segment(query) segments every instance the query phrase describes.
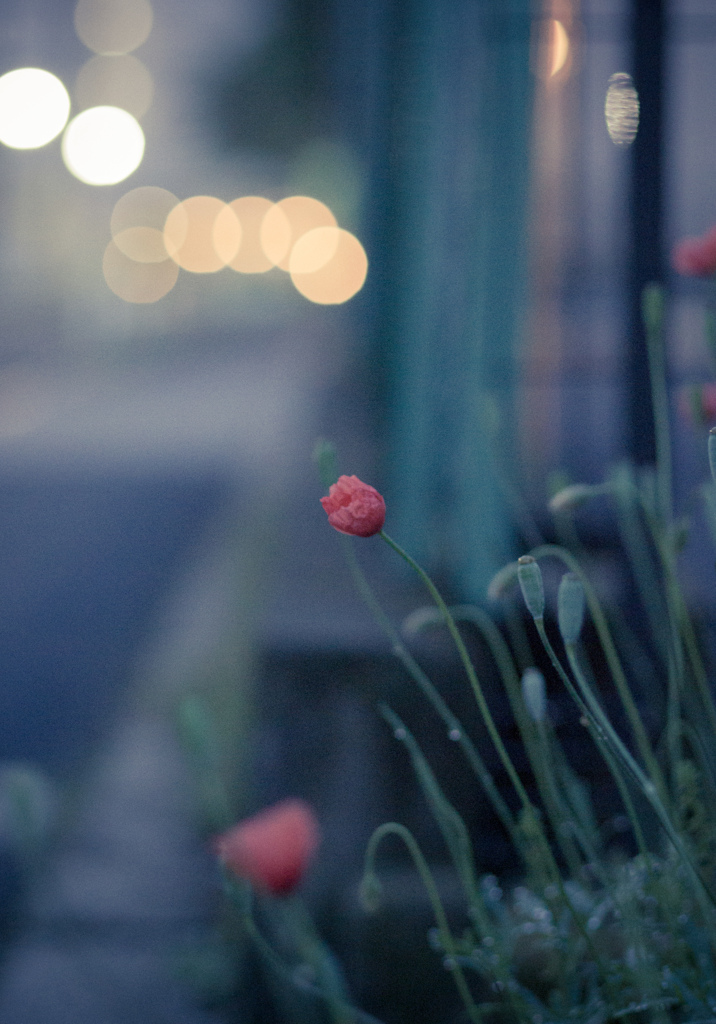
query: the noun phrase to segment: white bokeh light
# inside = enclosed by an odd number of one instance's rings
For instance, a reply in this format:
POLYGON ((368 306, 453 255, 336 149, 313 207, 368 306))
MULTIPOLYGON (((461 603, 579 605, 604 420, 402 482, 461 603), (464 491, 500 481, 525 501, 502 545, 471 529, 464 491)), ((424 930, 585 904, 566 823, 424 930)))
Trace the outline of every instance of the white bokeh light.
POLYGON ((68 119, 70 108, 70 99, 66 89, 60 80, 49 72, 42 69, 29 67, 13 70, 0 77, 0 142, 13 149, 34 149, 46 145, 62 131, 68 119))
POLYGON ((63 136, 62 153, 66 166, 79 180, 92 185, 112 185, 124 180, 138 168, 143 157, 145 142, 141 127, 134 117, 125 110, 109 106, 99 106, 83 111, 70 122, 63 136))

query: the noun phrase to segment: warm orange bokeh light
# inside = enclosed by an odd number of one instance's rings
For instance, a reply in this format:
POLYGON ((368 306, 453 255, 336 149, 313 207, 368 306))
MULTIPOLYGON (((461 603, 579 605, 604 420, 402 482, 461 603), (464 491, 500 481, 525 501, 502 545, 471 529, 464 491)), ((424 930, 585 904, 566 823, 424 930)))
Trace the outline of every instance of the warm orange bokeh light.
POLYGON ((264 252, 270 261, 284 270, 288 271, 292 248, 301 236, 313 229, 327 227, 336 227, 336 219, 328 207, 318 200, 305 196, 291 196, 275 204, 266 214, 261 227, 261 241, 264 252))
POLYGON ((127 256, 136 262, 149 263, 156 263, 167 260, 168 256, 164 242, 163 232, 155 228, 140 226, 130 227, 116 233, 113 237, 114 244, 127 256))
POLYGON ((178 197, 166 189, 156 186, 143 186, 131 190, 123 195, 116 203, 111 216, 110 227, 113 235, 127 228, 143 226, 163 230, 168 215, 179 202, 178 197))
POLYGON ((239 243, 232 256, 226 261, 229 267, 238 272, 249 274, 263 273, 271 269, 274 265, 266 255, 262 247, 260 234, 262 221, 275 204, 268 199, 258 196, 246 196, 234 200, 220 213, 214 225, 215 245, 219 253, 224 254, 230 247, 235 221, 239 226, 239 243))
POLYGON ((570 38, 571 24, 571 19, 567 18, 567 24, 558 18, 544 18, 538 22, 537 48, 536 53, 537 60, 535 70, 539 77, 550 82, 561 82, 569 77, 572 69, 573 59, 573 46, 570 38))
POLYGON ((299 292, 311 301, 320 304, 338 304, 346 302, 361 289, 366 279, 368 264, 366 253, 358 239, 349 232, 333 227, 323 227, 305 233, 293 247, 290 260, 290 269, 292 281, 299 292))
POLYGON ((562 70, 566 63, 569 55, 569 38, 565 28, 561 21, 554 19, 551 23, 550 58, 550 66, 549 75, 552 77, 562 70))
POLYGON ((149 304, 157 301, 166 295, 174 286, 178 278, 179 268, 173 260, 165 258, 162 262, 138 262, 127 255, 112 241, 108 245, 105 251, 103 261, 103 271, 106 283, 115 294, 126 302, 137 304, 149 304))
POLYGON ((214 244, 214 229, 217 219, 227 205, 217 198, 204 195, 188 198, 173 208, 167 217, 164 229, 164 240, 167 251, 173 260, 182 268, 193 273, 212 273, 220 270, 227 262, 217 251, 214 244))
POLYGON ((334 256, 337 250, 341 233, 340 229, 336 227, 323 227, 310 230, 301 237, 292 248, 289 264, 289 270, 291 274, 311 274, 323 268, 334 256))
POLYGON ((242 239, 242 225, 236 213, 231 204, 225 204, 218 214, 214 222, 212 230, 212 244, 217 255, 222 261, 224 265, 229 265, 236 255, 241 245, 242 239))

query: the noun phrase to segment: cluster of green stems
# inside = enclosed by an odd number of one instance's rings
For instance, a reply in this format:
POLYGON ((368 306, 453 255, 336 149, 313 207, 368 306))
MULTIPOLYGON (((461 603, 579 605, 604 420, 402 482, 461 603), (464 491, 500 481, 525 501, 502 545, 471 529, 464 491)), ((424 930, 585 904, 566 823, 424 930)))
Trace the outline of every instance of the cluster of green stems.
MULTIPOLYGON (((617 469, 606 483, 590 489, 614 496, 622 539, 653 633, 658 657, 666 675, 665 765, 656 752, 625 672, 604 609, 577 558, 565 547, 543 543, 500 574, 503 589, 506 580, 518 581, 546 656, 571 698, 615 782, 644 866, 653 863, 647 835, 671 848, 708 939, 712 959, 716 961, 716 893, 680 821, 678 795, 679 766, 686 755, 701 758, 701 766, 716 794, 716 769, 704 749, 703 722, 712 740, 716 738, 716 708, 677 573, 679 531, 673 515, 671 455, 663 338, 663 297, 652 285, 643 294, 643 314, 647 337, 657 458, 655 471, 640 478, 630 466, 617 469), (580 637, 587 609, 631 734, 630 742, 623 741, 600 703, 580 637), (547 632, 540 560, 559 559, 567 569, 559 588, 557 619, 564 657, 560 657, 547 632)), ((393 650, 460 747, 529 872, 537 862, 542 870, 542 886, 569 915, 586 951, 599 970, 608 994, 613 973, 564 881, 560 860, 573 878, 585 877, 585 869, 609 892, 610 881, 588 831, 565 801, 556 766, 559 753, 546 716, 528 714, 513 652, 492 620, 478 605, 449 608, 427 572, 383 530, 379 536, 420 578, 435 605, 435 614, 423 614, 421 623, 442 622, 452 638, 491 743, 518 800, 518 813, 498 790, 483 758, 383 610, 357 562, 350 539, 342 538, 356 585, 390 641, 393 650), (498 667, 529 758, 544 814, 534 803, 500 735, 458 623, 467 619, 478 627, 498 667)), ((469 915, 480 939, 492 935, 489 910, 475 875, 475 861, 467 831, 407 728, 389 707, 381 704, 381 712, 407 747, 418 777, 448 847, 465 892, 469 915)), ((429 894, 446 960, 470 1020, 482 1021, 485 1008, 477 1005, 465 976, 464 963, 429 866, 409 830, 391 821, 376 830, 367 848, 364 885, 376 885, 375 863, 379 847, 389 835, 406 845, 429 894)), ((492 958, 493 983, 519 1019, 529 1011, 513 978, 510 950, 497 943, 492 958)), ((716 435, 709 439, 709 456, 716 481, 716 435)), ((667 921, 675 934, 679 926, 675 919, 667 921)), ((324 483, 332 483, 330 469, 324 483)))

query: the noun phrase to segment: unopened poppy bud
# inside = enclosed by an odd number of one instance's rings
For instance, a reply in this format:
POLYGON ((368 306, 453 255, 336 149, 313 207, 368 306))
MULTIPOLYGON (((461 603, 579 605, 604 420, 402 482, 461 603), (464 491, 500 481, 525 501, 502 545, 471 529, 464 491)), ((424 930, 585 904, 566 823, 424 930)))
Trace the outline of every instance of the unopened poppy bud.
POLYGON ((713 480, 716 482, 716 426, 710 430, 708 440, 708 453, 709 463, 713 480))
POLYGON ((521 683, 524 704, 532 720, 537 723, 544 720, 546 712, 546 689, 544 677, 538 669, 532 667, 525 670, 522 676, 521 683))
POLYGON ((576 574, 569 572, 562 577, 558 592, 558 624, 564 643, 570 645, 575 643, 579 637, 583 624, 585 608, 585 596, 582 582, 576 574))
POLYGON ((671 259, 672 265, 677 272, 683 275, 708 278, 716 274, 716 226, 700 237, 682 239, 673 249, 671 259))
POLYGON ((229 871, 238 877, 246 879, 258 888, 278 896, 288 895, 298 886, 318 846, 320 838, 318 823, 310 805, 299 799, 287 799, 244 820, 217 838, 215 848, 221 861, 229 871))
POLYGON ((320 501, 328 516, 329 523, 339 532, 353 536, 370 537, 380 532, 384 524, 386 512, 385 501, 375 488, 363 482, 356 476, 341 475, 330 487, 328 496, 322 497, 320 501))
POLYGON ((543 617, 545 603, 543 582, 540 567, 534 558, 529 555, 519 557, 517 572, 523 598, 530 614, 536 619, 543 617))

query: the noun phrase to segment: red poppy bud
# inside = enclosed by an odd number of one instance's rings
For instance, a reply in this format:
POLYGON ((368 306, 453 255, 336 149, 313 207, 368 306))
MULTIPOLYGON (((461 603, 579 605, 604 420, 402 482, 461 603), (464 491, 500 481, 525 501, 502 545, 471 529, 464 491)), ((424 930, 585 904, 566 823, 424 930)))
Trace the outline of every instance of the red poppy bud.
POLYGON ((716 274, 716 226, 704 235, 696 238, 687 238, 676 245, 672 252, 672 264, 675 270, 682 275, 700 277, 710 277, 716 274))
POLYGON ((287 799, 244 820, 217 838, 216 851, 227 869, 240 878, 245 878, 258 888, 273 894, 281 896, 290 894, 300 882, 320 842, 319 826, 312 808, 301 799, 287 799))
POLYGON ((384 499, 375 488, 360 481, 355 475, 349 476, 343 475, 330 487, 328 496, 319 499, 328 516, 329 523, 338 531, 345 534, 362 537, 369 537, 380 532, 384 523, 386 510, 384 499))

